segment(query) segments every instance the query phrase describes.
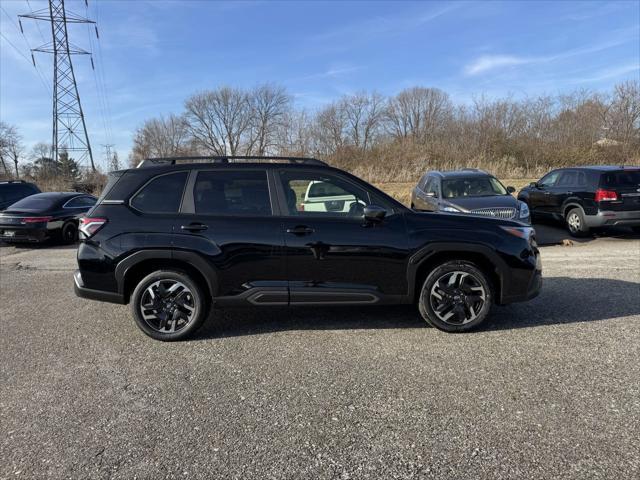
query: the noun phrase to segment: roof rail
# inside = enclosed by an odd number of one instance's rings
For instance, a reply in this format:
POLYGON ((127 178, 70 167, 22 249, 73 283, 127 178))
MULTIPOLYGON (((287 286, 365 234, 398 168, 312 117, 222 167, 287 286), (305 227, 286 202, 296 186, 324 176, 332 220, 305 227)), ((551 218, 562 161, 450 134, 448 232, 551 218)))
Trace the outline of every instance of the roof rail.
POLYGON ((480 169, 476 168, 465 167, 465 168, 460 169, 463 171, 470 171, 481 172, 486 173, 485 170, 480 169))
POLYGON ((279 156, 240 156, 230 155, 228 156, 191 156, 179 157, 151 158, 143 160, 138 164, 137 168, 143 168, 166 165, 175 165, 179 163, 215 163, 219 164, 240 163, 271 163, 286 162, 294 164, 301 164, 327 166, 325 162, 314 158, 279 156))
POLYGON ((20 179, 11 179, 7 180, 0 180, 0 183, 6 184, 7 183, 28 183, 24 180, 20 179))

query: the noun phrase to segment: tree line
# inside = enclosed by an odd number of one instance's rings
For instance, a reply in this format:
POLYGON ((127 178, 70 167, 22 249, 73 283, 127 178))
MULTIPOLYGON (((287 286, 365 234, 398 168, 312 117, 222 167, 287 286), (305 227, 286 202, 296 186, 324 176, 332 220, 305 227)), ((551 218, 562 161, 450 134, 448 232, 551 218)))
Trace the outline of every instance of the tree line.
POLYGON ((135 132, 130 159, 132 166, 149 157, 204 155, 271 155, 316 156, 375 182, 412 181, 427 169, 485 168, 498 175, 513 177, 536 176, 553 167, 593 163, 638 163, 640 159, 640 82, 628 81, 614 86, 610 92, 599 93, 583 90, 561 95, 544 95, 522 99, 477 97, 469 104, 456 104, 446 92, 435 88, 415 87, 406 89, 391 97, 386 97, 376 92, 361 92, 343 96, 314 111, 296 107, 293 97, 281 86, 267 83, 248 90, 229 87, 221 87, 196 93, 185 100, 183 112, 172 113, 147 120, 135 132))
MULTIPOLYGON (((619 164, 640 163, 640 81, 627 81, 616 85, 608 92, 577 91, 568 94, 536 96, 522 99, 477 97, 467 104, 456 104, 448 93, 436 88, 412 87, 388 97, 376 92, 361 92, 343 96, 315 110, 299 108, 285 87, 268 83, 249 89, 221 87, 196 93, 185 100, 183 110, 145 120, 135 132, 129 160, 131 166, 146 158, 199 155, 281 155, 318 157, 374 182, 413 181, 428 169, 484 168, 502 177, 536 177, 553 167, 572 165, 606 163, 619 164)), ((77 181, 83 174, 74 160, 64 153, 55 162, 51 157, 51 145, 39 142, 27 153, 17 127, 0 121, 0 176, 43 180, 63 178, 67 183, 77 181)), ((116 154, 108 160, 110 170, 121 166, 116 154)))

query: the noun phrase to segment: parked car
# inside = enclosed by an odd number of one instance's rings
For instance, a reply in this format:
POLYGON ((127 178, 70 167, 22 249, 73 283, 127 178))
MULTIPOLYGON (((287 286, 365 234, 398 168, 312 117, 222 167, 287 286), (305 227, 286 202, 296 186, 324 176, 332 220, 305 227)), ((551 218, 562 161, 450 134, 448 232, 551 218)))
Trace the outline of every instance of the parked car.
POLYGON ((4 210, 14 203, 26 197, 40 192, 40 189, 35 184, 23 181, 24 180, 10 180, 8 181, 0 181, 0 211, 4 210))
POLYGON ((518 200, 510 194, 516 191, 512 186, 506 187, 495 177, 484 171, 476 169, 464 169, 453 171, 432 171, 425 174, 413 189, 411 199, 411 208, 423 211, 437 211, 453 213, 464 213, 513 220, 530 223, 529 209, 526 204, 518 200))
POLYGON ((66 243, 76 242, 79 218, 89 210, 96 202, 95 196, 74 192, 48 192, 35 194, 25 198, 13 204, 0 215, 0 239, 6 242, 41 242, 51 239, 56 239, 66 243))
POLYGON ((350 193, 335 185, 324 181, 314 181, 308 183, 300 208, 304 211, 329 212, 338 212, 347 213, 353 210, 357 210, 361 214, 364 206, 355 199, 350 193))
POLYGON ((582 236, 588 234, 590 229, 598 227, 625 226, 631 227, 635 232, 640 232, 640 167, 602 166, 566 168, 553 170, 536 182, 533 182, 519 192, 518 199, 528 204, 534 218, 541 219, 547 218, 563 222, 572 236, 582 236))
POLYGON ((192 334, 203 322, 210 306, 290 306, 416 304, 427 323, 447 332, 467 331, 483 323, 493 303, 504 304, 527 300, 537 295, 541 285, 541 264, 533 229, 519 222, 476 216, 446 215, 413 211, 361 179, 314 159, 213 157, 207 160, 197 158, 144 161, 138 168, 112 172, 98 203, 81 221, 78 269, 74 276, 76 294, 85 298, 131 305, 134 320, 144 333, 159 340, 178 340, 192 334), (363 205, 362 211, 306 211, 299 197, 313 181, 339 188, 346 201, 363 205))

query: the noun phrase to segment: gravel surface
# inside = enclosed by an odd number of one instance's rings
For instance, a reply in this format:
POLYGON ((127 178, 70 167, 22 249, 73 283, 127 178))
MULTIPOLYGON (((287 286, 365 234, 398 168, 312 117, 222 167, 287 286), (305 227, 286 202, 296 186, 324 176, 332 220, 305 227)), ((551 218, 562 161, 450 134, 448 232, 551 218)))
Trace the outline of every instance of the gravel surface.
POLYGON ((314 479, 471 478, 475 479, 640 478, 640 239, 602 238, 589 243, 543 248, 545 282, 541 296, 528 303, 496 308, 486 328, 476 333, 450 335, 426 327, 412 307, 292 310, 217 311, 193 341, 169 344, 152 341, 136 329, 127 307, 76 299, 71 288, 76 250, 64 247, 29 249, 0 246, 0 478, 269 478, 314 479))

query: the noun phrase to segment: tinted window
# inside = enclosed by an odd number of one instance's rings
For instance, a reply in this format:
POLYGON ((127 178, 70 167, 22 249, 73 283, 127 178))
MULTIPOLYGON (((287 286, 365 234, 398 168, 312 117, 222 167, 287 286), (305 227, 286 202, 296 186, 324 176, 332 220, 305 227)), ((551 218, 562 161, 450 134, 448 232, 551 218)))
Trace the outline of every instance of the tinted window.
POLYGON ((29 211, 42 211, 50 209, 54 204, 60 200, 59 197, 43 194, 35 194, 22 199, 11 205, 11 209, 29 211))
POLYGON ((601 184, 604 188, 640 188, 640 170, 622 170, 620 171, 609 172, 602 175, 601 184))
POLYGON ((365 205, 369 203, 368 194, 356 186, 338 177, 316 174, 309 174, 293 172, 282 172, 281 176, 287 204, 288 215, 314 216, 362 217, 365 205), (325 195, 313 195, 315 188, 321 188, 325 195))
POLYGON ((187 172, 178 172, 170 174, 158 176, 145 185, 135 196, 131 201, 131 206, 143 212, 150 213, 177 213, 179 210, 185 183, 187 178, 187 172))
POLYGON ((556 186, 572 186, 577 184, 577 171, 564 171, 560 176, 557 182, 556 186))
POLYGON ((87 196, 80 196, 82 197, 77 197, 70 200, 64 204, 65 208, 85 208, 93 206, 96 202, 95 198, 87 196))
POLYGON ((198 173, 194 191, 195 210, 197 214, 214 215, 246 215, 267 216, 272 214, 266 171, 203 171, 198 173))

